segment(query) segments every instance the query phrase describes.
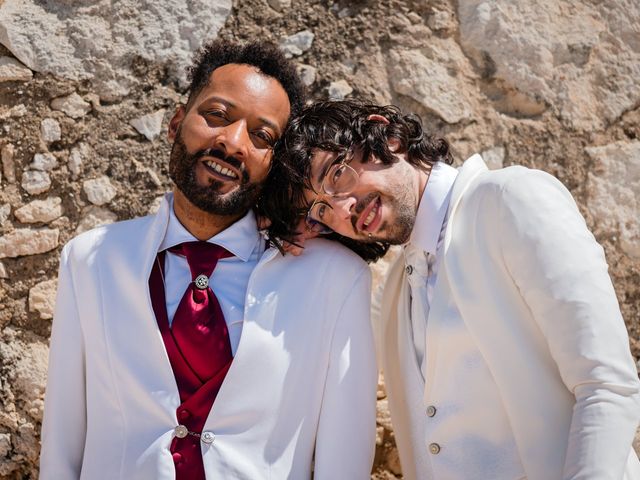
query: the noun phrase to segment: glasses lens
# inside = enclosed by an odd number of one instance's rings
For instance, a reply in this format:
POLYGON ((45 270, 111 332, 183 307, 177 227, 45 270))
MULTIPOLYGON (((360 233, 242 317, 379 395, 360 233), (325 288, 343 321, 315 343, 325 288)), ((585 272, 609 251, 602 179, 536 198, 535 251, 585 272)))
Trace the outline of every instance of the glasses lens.
POLYGON ((358 180, 358 175, 356 171, 352 169, 349 165, 342 163, 341 164, 337 164, 331 167, 325 178, 324 187, 325 192, 330 195, 334 195, 348 193, 354 188, 358 180))
POLYGON ((330 217, 332 210, 326 204, 320 203, 315 203, 308 212, 306 219, 307 227, 313 232, 321 234, 331 233, 332 231, 326 224, 330 217))

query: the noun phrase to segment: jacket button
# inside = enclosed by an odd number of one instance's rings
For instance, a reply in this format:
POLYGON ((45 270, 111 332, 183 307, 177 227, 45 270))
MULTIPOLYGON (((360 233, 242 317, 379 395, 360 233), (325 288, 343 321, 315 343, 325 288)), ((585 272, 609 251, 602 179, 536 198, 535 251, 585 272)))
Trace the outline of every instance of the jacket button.
POLYGON ((215 437, 213 433, 207 431, 202 433, 201 438, 202 442, 206 443, 204 444, 209 444, 213 443, 215 437))
POLYGON ((441 447, 436 443, 432 443, 429 445, 429 449, 430 453, 435 455, 439 453, 441 449, 441 447))
POLYGON ((174 430, 174 433, 177 438, 185 438, 188 434, 189 432, 186 426, 182 425, 178 425, 174 430))
POLYGON ((182 410, 180 410, 178 414, 180 420, 185 420, 189 418, 190 417, 190 413, 188 410, 184 409, 182 410))
POLYGON ((413 266, 411 265, 407 265, 406 267, 406 271, 407 275, 411 275, 413 272, 413 266))
POLYGON ((427 411, 426 412, 428 417, 433 417, 436 415, 437 409, 432 405, 431 405, 427 407, 427 411))
POLYGON ((174 462, 174 464, 178 465, 178 464, 182 463, 182 456, 180 453, 176 452, 177 453, 173 453, 172 457, 174 462))

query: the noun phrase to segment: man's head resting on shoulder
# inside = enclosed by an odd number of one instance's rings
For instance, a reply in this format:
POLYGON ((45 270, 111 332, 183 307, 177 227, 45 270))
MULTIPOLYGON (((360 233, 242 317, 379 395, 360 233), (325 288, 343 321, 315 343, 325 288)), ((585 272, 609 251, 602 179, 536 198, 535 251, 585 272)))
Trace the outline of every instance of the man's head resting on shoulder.
POLYGON ((256 202, 271 165, 273 146, 284 131, 290 114, 298 113, 304 104, 304 87, 297 74, 294 66, 275 45, 263 42, 241 45, 219 40, 215 40, 203 46, 197 53, 188 73, 190 83, 187 104, 178 108, 169 125, 168 138, 173 142, 168 173, 175 184, 175 201, 233 221, 246 213, 256 202))
POLYGON ((305 227, 339 241, 368 261, 375 261, 386 252, 390 245, 408 242, 414 224, 421 194, 424 189, 430 169, 435 162, 441 161, 451 164, 452 158, 447 141, 433 138, 425 132, 418 116, 403 114, 396 106, 378 106, 352 101, 329 101, 308 106, 292 118, 287 129, 277 145, 274 154, 276 158, 259 205, 261 213, 271 220, 270 237, 291 241, 300 227, 300 219, 305 219, 305 227))

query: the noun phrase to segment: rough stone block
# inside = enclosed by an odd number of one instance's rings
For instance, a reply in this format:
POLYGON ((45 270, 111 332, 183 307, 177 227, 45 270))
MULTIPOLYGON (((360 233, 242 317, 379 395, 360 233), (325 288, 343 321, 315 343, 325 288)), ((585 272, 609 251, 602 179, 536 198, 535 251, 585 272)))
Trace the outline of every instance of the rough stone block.
POLYGON ((22 223, 46 223, 52 221, 61 216, 63 212, 61 204, 62 202, 61 198, 57 197, 51 197, 44 200, 35 200, 26 205, 15 210, 14 215, 22 223))
POLYGON ((71 118, 78 119, 83 117, 92 110, 91 104, 87 102, 79 95, 75 91, 71 94, 63 97, 54 98, 51 102, 51 107, 52 109, 61 111, 71 118))
POLYGON ((51 186, 51 180, 47 172, 34 170, 30 170, 23 173, 21 185, 23 189, 32 195, 39 194, 48 191, 51 186))
POLYGON ((138 132, 146 137, 149 141, 153 141, 160 133, 165 112, 165 109, 161 109, 151 114, 145 115, 131 120, 130 123, 138 132))
POLYGON ((116 196, 117 192, 115 188, 107 176, 103 176, 95 179, 87 180, 83 183, 83 189, 88 199, 92 204, 100 206, 109 202, 116 196))
POLYGON ((58 246, 59 233, 59 229, 47 229, 49 228, 37 229, 25 228, 23 229, 18 229, 0 237, 0 258, 12 258, 30 255, 34 255, 47 252, 54 249, 58 246))
POLYGON ((49 319, 53 318, 55 303, 57 284, 57 280, 49 280, 36 284, 29 292, 29 311, 39 313, 41 319, 49 319))
POLYGON ((314 34, 309 30, 303 30, 282 40, 279 47, 284 51, 286 57, 290 58, 301 55, 311 47, 314 39, 314 34))
POLYGON ((58 141, 61 139, 61 129, 60 125, 58 121, 52 118, 47 118, 42 120, 40 126, 41 137, 45 142, 50 143, 58 141))
POLYGON ((31 70, 15 59, 10 57, 2 56, 0 59, 0 82, 16 81, 27 82, 31 80, 33 76, 33 74, 31 70))
POLYGON ((53 170, 57 165, 57 158, 53 154, 49 153, 39 153, 34 155, 33 160, 29 167, 34 170, 44 171, 44 172, 53 170))
POLYGON ((118 218, 116 214, 104 208, 95 206, 90 206, 82 211, 82 218, 77 227, 75 233, 79 234, 99 226, 114 223, 118 218))

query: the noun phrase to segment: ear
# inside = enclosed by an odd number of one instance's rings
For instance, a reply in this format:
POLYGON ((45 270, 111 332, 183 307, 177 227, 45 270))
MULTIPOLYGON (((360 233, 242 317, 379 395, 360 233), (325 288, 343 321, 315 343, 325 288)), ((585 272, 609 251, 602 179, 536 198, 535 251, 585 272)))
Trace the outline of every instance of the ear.
POLYGON ((179 128, 186 114, 186 109, 182 105, 177 108, 175 113, 169 123, 167 135, 169 140, 173 142, 175 139, 179 128))
POLYGON ((385 124, 389 124, 389 120, 385 117, 381 115, 377 114, 371 114, 367 117, 367 121, 378 122, 385 124))
POLYGON ((401 144, 400 140, 396 137, 390 137, 387 142, 388 146, 390 152, 395 153, 396 153, 400 150, 401 144))

